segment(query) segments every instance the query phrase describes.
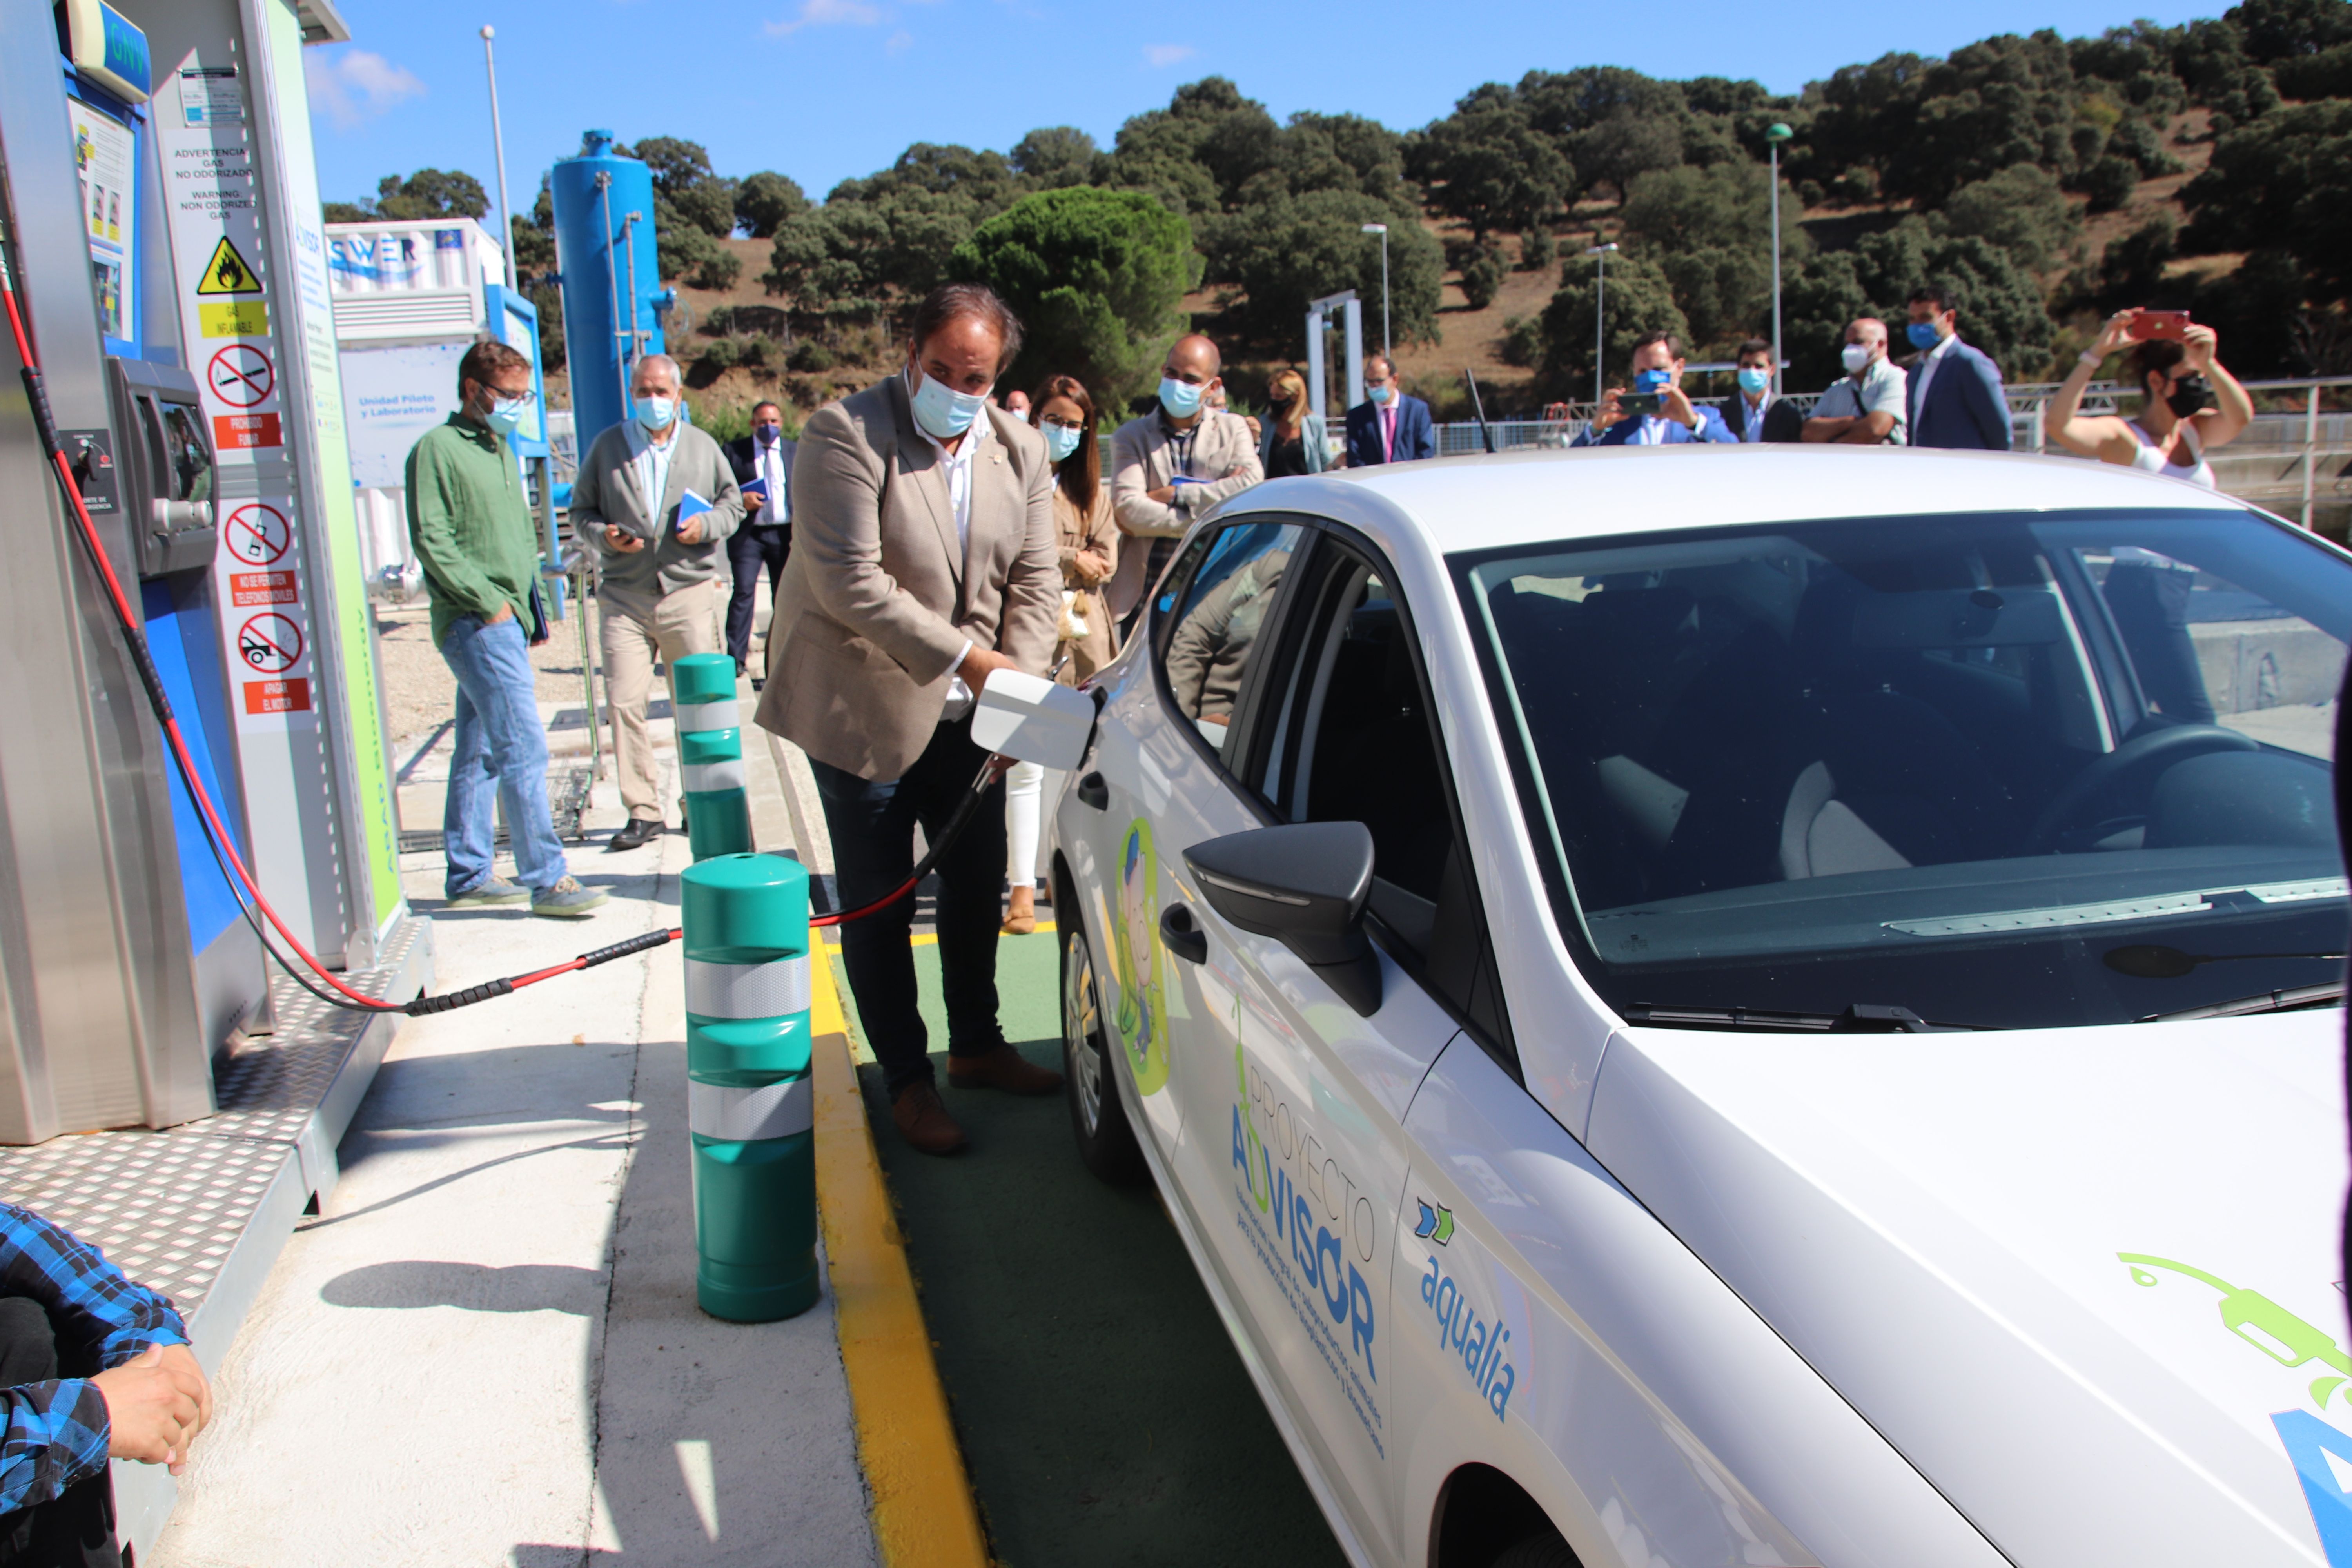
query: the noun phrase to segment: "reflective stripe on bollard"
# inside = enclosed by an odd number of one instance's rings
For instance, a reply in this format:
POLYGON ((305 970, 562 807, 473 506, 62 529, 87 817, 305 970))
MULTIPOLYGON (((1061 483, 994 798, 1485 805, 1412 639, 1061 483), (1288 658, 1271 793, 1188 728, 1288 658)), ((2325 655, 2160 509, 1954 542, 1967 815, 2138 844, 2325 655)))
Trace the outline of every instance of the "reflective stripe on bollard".
POLYGON ((748 852, 753 847, 732 659, 724 654, 688 655, 675 661, 671 672, 675 724, 677 735, 688 831, 692 855, 698 862, 716 856, 748 852))
POLYGON ((712 1316, 740 1321, 765 1321, 797 1314, 817 1300, 810 1016, 811 985, 807 872, 797 863, 776 857, 732 853, 700 860, 683 874, 681 895, 698 1302, 712 1316))

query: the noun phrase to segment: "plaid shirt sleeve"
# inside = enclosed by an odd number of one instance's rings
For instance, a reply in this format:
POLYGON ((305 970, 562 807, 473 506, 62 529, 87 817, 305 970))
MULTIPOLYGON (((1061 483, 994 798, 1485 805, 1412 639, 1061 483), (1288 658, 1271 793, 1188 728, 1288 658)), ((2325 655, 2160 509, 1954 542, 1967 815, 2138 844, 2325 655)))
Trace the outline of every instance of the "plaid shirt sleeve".
MULTIPOLYGON (((152 1344, 187 1344, 185 1322, 165 1299, 128 1279, 95 1248, 27 1209, 0 1203, 0 1293, 39 1300, 58 1328, 61 1359, 86 1358, 107 1369, 130 1362, 152 1344)), ((67 1377, 0 1389, 5 1425, 0 1427, 0 1514, 46 1502, 105 1466, 110 1432, 104 1398, 88 1379, 67 1377)))

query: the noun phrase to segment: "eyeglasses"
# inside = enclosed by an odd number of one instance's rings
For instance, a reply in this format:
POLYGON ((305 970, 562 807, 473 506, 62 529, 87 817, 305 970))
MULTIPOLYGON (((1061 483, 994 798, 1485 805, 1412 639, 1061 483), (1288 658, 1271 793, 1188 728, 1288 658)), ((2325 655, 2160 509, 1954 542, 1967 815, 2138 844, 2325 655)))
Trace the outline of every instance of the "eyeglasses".
POLYGON ((1046 416, 1040 423, 1060 429, 1083 432, 1085 426, 1082 422, 1066 419, 1055 416, 1046 416))

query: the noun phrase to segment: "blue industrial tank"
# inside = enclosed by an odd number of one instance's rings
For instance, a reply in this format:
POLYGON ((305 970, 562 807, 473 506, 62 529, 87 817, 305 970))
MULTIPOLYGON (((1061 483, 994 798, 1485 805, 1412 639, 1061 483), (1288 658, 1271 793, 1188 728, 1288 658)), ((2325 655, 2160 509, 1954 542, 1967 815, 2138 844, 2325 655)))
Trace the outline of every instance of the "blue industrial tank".
POLYGON ((658 278, 654 192, 650 170, 643 161, 615 153, 610 131, 586 131, 579 155, 554 163, 551 182, 569 373, 578 448, 583 453, 595 435, 632 415, 629 382, 633 364, 642 354, 666 353, 661 317, 675 299, 658 278))

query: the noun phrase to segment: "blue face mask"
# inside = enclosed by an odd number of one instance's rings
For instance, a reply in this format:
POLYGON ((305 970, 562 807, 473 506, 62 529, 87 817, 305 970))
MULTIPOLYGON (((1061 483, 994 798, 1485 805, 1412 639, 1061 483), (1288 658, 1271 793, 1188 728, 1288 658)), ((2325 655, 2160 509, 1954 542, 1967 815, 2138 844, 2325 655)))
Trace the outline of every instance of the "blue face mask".
POLYGON ((1080 446, 1083 436, 1082 430, 1055 424, 1045 424, 1042 428, 1050 459, 1057 464, 1073 455, 1080 446))
POLYGON ((774 444, 781 438, 781 425, 771 422, 764 422, 755 426, 755 432, 761 444, 774 444))
POLYGON ((987 404, 987 391, 976 394, 957 393, 917 371, 915 386, 911 398, 912 412, 919 426, 937 440, 949 440, 964 435, 987 404))
POLYGON ((1673 384, 1672 373, 1664 370, 1653 369, 1639 372, 1635 374, 1633 390, 1638 394, 1648 394, 1661 392, 1673 384))
POLYGON ((1198 413, 1202 407, 1205 387, 1163 376, 1159 388, 1159 400, 1169 416, 1175 418, 1187 418, 1198 413))
POLYGON ((1738 383, 1742 391, 1753 395, 1762 393, 1769 389, 1771 375, 1769 370, 1749 367, 1738 369, 1737 374, 1738 383))
POLYGON ((520 429, 533 405, 533 399, 528 395, 520 397, 494 400, 486 416, 486 424, 500 437, 512 437, 520 429))
POLYGON ((1384 406, 1390 403, 1394 395, 1394 389, 1389 385, 1383 384, 1369 388, 1369 396, 1374 405, 1384 406))
POLYGON ((676 418, 677 410, 675 399, 657 396, 647 396, 637 399, 636 419, 646 431, 658 431, 667 427, 676 418))
POLYGON ((1906 337, 1915 347, 1923 351, 1933 351, 1940 342, 1943 337, 1933 322, 1910 322, 1906 328, 1906 337))

